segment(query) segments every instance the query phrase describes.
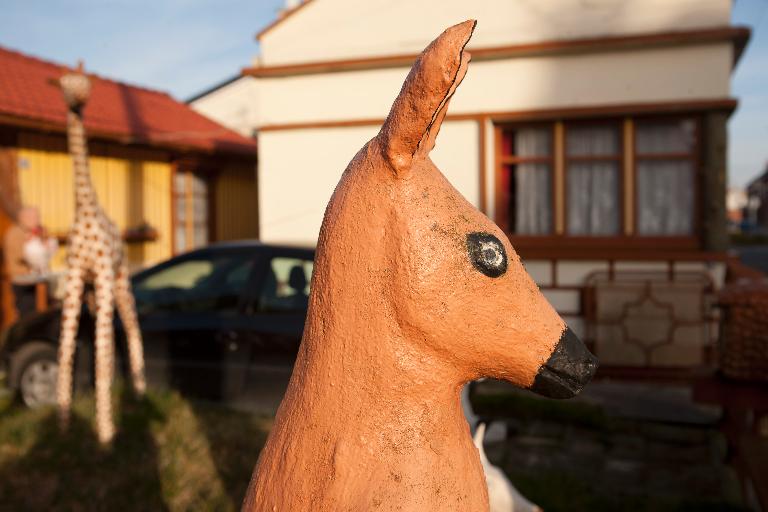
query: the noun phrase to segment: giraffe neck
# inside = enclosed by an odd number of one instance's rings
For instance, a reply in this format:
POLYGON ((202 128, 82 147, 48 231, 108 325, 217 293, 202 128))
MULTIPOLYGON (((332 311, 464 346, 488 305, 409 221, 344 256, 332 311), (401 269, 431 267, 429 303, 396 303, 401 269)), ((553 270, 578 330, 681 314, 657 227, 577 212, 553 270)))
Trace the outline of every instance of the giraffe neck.
POLYGON ((78 111, 68 110, 68 126, 67 133, 68 137, 69 149, 73 162, 74 173, 75 195, 76 210, 79 212, 88 207, 93 208, 97 203, 96 194, 91 181, 88 158, 88 152, 84 126, 82 118, 82 114, 78 111))

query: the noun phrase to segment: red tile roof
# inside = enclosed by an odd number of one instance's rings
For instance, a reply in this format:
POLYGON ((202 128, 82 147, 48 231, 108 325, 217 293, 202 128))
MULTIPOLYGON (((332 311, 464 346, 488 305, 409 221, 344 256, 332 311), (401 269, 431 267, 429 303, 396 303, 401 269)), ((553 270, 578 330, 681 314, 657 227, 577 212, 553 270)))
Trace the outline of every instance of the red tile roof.
MULTIPOLYGON (((142 143, 166 147, 200 150, 207 152, 230 152, 256 154, 256 142, 220 125, 196 112, 166 93, 117 82, 89 74, 92 84, 91 97, 84 111, 85 124, 90 136, 111 138, 127 143, 142 143)), ((66 121, 66 109, 60 90, 50 81, 62 76, 64 66, 0 47, 0 124, 38 125, 54 129, 63 129, 66 121)))

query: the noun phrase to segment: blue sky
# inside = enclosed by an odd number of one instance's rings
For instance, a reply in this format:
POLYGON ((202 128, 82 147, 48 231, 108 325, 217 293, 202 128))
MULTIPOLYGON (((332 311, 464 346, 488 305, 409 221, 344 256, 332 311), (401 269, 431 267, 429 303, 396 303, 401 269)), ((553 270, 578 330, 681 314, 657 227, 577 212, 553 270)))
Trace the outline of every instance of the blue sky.
MULTIPOLYGON (((177 98, 184 99, 234 75, 249 63, 259 49, 253 35, 274 18, 283 0, 5 0, 0 18, 0 45, 58 62, 74 64, 80 58, 84 59, 87 69, 106 76, 170 92, 177 98)), ((752 39, 734 74, 732 95, 740 99, 740 105, 730 122, 729 170, 731 184, 742 185, 762 170, 768 160, 768 0, 735 0, 733 22, 753 27, 752 39)))
POLYGON ((763 171, 768 163, 768 0, 737 0, 734 5, 733 19, 734 24, 750 26, 753 32, 746 51, 736 69, 732 82, 732 95, 741 101, 737 111, 731 118, 729 126, 729 167, 730 183, 737 186, 744 185, 759 173, 763 171))

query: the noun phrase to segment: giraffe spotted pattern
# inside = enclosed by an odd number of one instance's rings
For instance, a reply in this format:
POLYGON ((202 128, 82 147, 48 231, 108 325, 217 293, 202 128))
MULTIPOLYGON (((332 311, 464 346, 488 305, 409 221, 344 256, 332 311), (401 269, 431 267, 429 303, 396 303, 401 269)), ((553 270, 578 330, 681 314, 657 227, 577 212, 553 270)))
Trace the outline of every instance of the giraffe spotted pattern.
POLYGON ((90 93, 90 80, 79 70, 62 76, 59 82, 68 108, 67 121, 68 144, 73 163, 76 207, 74 224, 68 237, 67 272, 61 324, 57 397, 61 425, 64 429, 69 425, 72 394, 72 381, 74 353, 85 282, 93 283, 95 294, 95 362, 96 428, 99 441, 103 444, 110 444, 115 432, 112 416, 111 387, 114 376, 114 338, 113 319, 116 305, 127 335, 129 362, 134 391, 141 396, 145 391, 144 363, 142 341, 122 243, 118 228, 108 217, 99 204, 91 181, 82 111, 90 93))

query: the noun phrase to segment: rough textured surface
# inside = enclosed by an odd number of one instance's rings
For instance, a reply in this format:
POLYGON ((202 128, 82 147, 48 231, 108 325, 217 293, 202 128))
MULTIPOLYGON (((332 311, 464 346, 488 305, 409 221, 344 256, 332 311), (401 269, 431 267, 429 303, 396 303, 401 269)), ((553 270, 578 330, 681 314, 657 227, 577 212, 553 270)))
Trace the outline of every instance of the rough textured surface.
POLYGON ((463 383, 487 375, 529 388, 566 327, 526 272, 503 232, 463 198, 428 158, 451 96, 465 75, 470 56, 464 49, 475 26, 472 20, 447 29, 417 59, 379 134, 360 150, 344 173, 327 208, 319 240, 307 322, 291 381, 268 441, 256 467, 243 510, 274 511, 412 510, 416 511, 489 510, 483 470, 460 405, 459 392, 463 383), (494 278, 479 271, 471 260, 466 241, 469 233, 486 233, 502 242, 508 259, 506 271, 494 278))

